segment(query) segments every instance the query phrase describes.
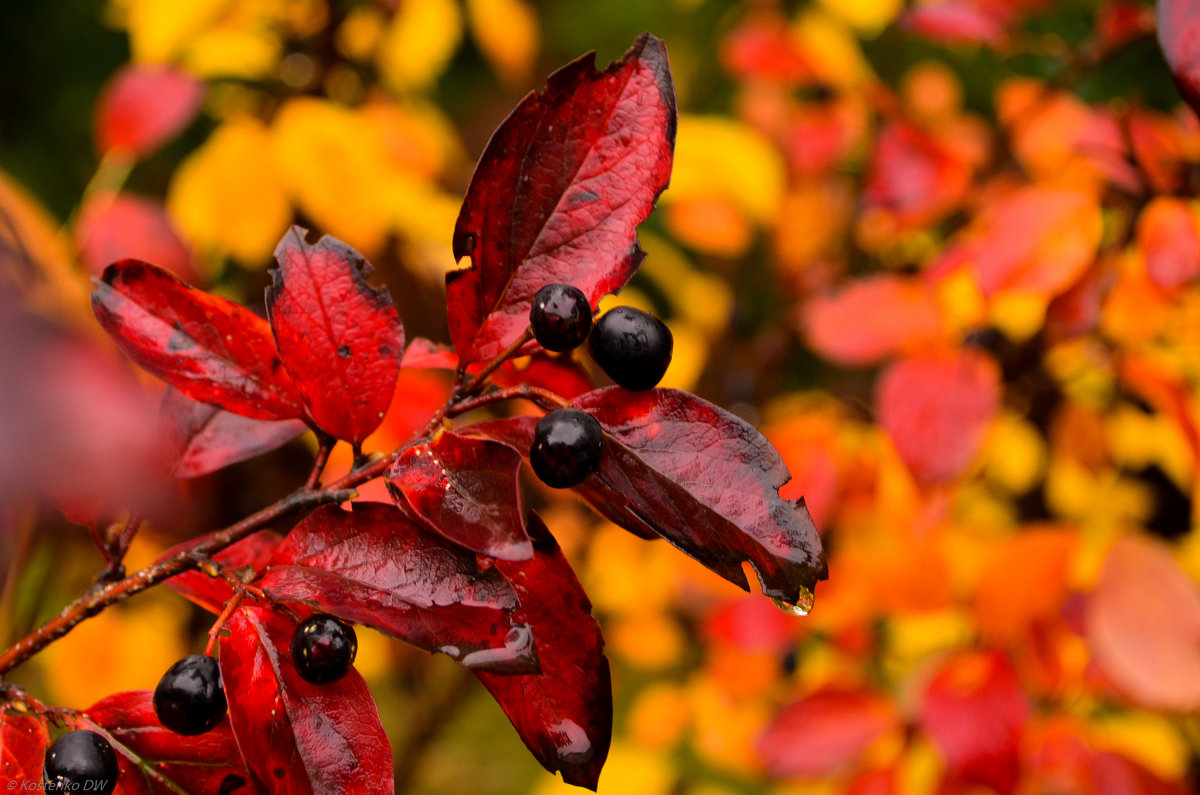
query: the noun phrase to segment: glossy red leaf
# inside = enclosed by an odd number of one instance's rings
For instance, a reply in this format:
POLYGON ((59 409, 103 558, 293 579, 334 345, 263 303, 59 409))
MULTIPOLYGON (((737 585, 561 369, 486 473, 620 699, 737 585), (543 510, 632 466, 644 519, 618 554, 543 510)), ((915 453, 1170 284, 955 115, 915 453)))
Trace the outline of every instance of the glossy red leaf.
POLYGON ((386 288, 372 287, 367 280, 373 269, 357 251, 333 237, 323 236, 315 245, 305 241, 306 230, 293 225, 274 251, 278 268, 271 270, 272 284, 266 291, 267 311, 280 355, 292 375, 313 422, 333 436, 358 445, 382 422, 392 398, 404 348, 404 332, 400 317, 386 288))
MULTIPOLYGON (((777 451, 757 430, 731 413, 686 392, 664 389, 633 392, 612 386, 582 395, 572 404, 597 418, 607 435, 600 469, 575 489, 605 518, 642 536, 659 535, 735 585, 750 590, 742 565, 746 560, 754 567, 767 595, 792 605, 809 601, 816 582, 827 577, 821 542, 803 501, 793 502, 779 498, 778 490, 790 477, 777 451)), ((472 430, 528 451, 537 418, 521 417, 478 424, 472 430)))
POLYGON ((1018 754, 1022 733, 1031 712, 1011 662, 999 652, 965 652, 943 662, 932 677, 924 694, 921 710, 921 725, 940 750, 952 774, 965 781, 988 785, 1001 792, 1011 792, 1019 773, 1018 754))
POLYGON ((42 771, 48 740, 47 731, 38 720, 30 715, 0 714, 0 778, 8 783, 10 790, 15 789, 16 784, 40 785, 42 781, 42 771))
POLYGON ((875 401, 878 423, 895 443, 898 453, 918 480, 924 483, 944 482, 960 475, 980 453, 987 430, 999 409, 1002 386, 1000 369, 991 357, 976 351, 963 349, 955 351, 917 355, 894 362, 877 381, 875 401))
POLYGON ((192 252, 180 236, 160 201, 126 193, 99 192, 87 199, 81 208, 74 234, 75 244, 83 263, 90 273, 99 275, 107 265, 120 259, 131 258, 152 262, 187 281, 195 278, 192 252))
POLYGON ((420 442, 405 449, 388 474, 389 488, 398 504, 410 510, 432 530, 459 545, 488 556, 506 560, 526 560, 533 552, 525 531, 520 504, 518 477, 522 454, 505 443, 443 431, 433 439, 420 442))
POLYGON ((184 129, 198 113, 205 91, 204 82, 174 67, 150 64, 131 64, 122 68, 104 88, 97 104, 94 121, 94 133, 98 149, 103 153, 113 152, 129 157, 140 158, 153 152, 184 129))
POLYGON ((479 161, 455 227, 452 246, 456 260, 470 255, 472 267, 447 274, 447 294, 451 337, 464 363, 490 359, 518 338, 527 326, 532 296, 547 283, 567 282, 583 290, 594 308, 603 295, 616 291, 628 281, 644 256, 636 242, 635 227, 645 219, 670 178, 676 124, 675 98, 664 43, 643 33, 624 56, 599 74, 592 52, 552 74, 543 93, 528 95, 493 135, 479 161))
POLYGON ((1190 0, 1159 0, 1157 4, 1158 22, 1157 26, 1159 43, 1178 89, 1185 100, 1195 112, 1200 113, 1200 6, 1190 0))
POLYGON ((450 346, 434 342, 425 338, 418 337, 411 340, 405 350, 402 360, 402 368, 427 369, 455 369, 458 365, 458 356, 450 346))
POLYGON ((532 625, 542 673, 508 676, 475 672, 496 699, 533 755, 550 772, 561 770, 565 782, 595 790, 610 746, 613 716, 612 691, 609 664, 603 653, 604 641, 598 623, 592 618, 590 601, 552 536, 537 515, 529 514, 530 531, 536 541, 532 559, 517 562, 497 561, 496 565, 513 586, 522 601, 514 619, 532 625))
POLYGON ((271 451, 306 432, 309 428, 299 420, 266 421, 249 419, 191 399, 171 386, 164 393, 161 412, 166 429, 177 453, 171 472, 176 478, 191 478, 200 476, 271 451))
POLYGON ((313 684, 301 679, 290 660, 290 642, 296 623, 290 618, 262 607, 240 607, 225 625, 231 634, 221 639, 220 667, 224 688, 229 695, 229 720, 251 774, 259 786, 271 793, 393 793, 392 749, 380 721, 376 705, 362 677, 353 669, 335 683, 313 684))
POLYGON ((228 719, 201 735, 183 736, 161 726, 154 711, 152 690, 120 692, 104 698, 83 712, 86 721, 103 730, 117 752, 120 768, 119 791, 127 795, 173 795, 180 792, 215 793, 234 795, 252 795, 254 789, 228 719))
MULTIPOLYGON (((257 574, 263 572, 283 538, 272 530, 262 530, 230 545, 213 556, 213 560, 234 571, 248 569, 257 574)), ((167 586, 191 601, 216 614, 222 611, 226 602, 233 597, 233 590, 225 580, 194 569, 172 577, 166 581, 167 586)), ((185 542, 169 549, 160 556, 159 560, 166 560, 206 539, 202 537, 185 542)))
POLYGON ((899 723, 895 708, 889 699, 867 691, 832 688, 816 692, 785 705, 757 739, 757 750, 769 773, 778 778, 820 778, 848 768, 876 739, 899 723))
POLYGON ((302 400, 289 374, 283 367, 267 322, 231 301, 193 289, 163 269, 137 260, 122 260, 106 268, 102 280, 96 282, 92 297, 93 310, 101 325, 131 359, 191 397, 252 419, 291 419, 303 417, 302 400))
POLYGON ((538 670, 529 627, 515 626, 511 614, 519 602, 513 588, 494 567, 480 571, 475 554, 450 542, 409 518, 396 507, 381 503, 357 502, 349 512, 333 505, 321 507, 298 524, 279 547, 260 584, 276 599, 303 602, 344 619, 368 625, 430 651, 441 651, 469 668, 502 672, 538 670))
POLYGON ((1127 536, 1119 540, 1109 553, 1094 591, 1087 601, 1086 630, 1088 646, 1096 663, 1120 690, 1140 705, 1153 709, 1185 712, 1200 709, 1200 589, 1172 557, 1171 550, 1163 543, 1138 536, 1127 536))

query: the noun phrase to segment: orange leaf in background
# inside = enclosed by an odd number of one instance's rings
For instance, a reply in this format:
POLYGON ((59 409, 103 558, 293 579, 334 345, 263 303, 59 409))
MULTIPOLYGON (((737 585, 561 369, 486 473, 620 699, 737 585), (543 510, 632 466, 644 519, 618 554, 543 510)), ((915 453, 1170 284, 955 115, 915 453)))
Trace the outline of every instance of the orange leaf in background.
POLYGON ((1142 536, 1124 536, 1110 550, 1097 585, 1088 602, 1086 620, 1088 644, 1097 663, 1114 684, 1137 703, 1150 708, 1185 711, 1200 708, 1200 590, 1173 559, 1167 546, 1142 536))
POLYGON ((800 623, 774 606, 770 601, 757 594, 741 596, 716 608, 704 621, 704 633, 710 640, 723 645, 731 645, 748 652, 767 652, 781 654, 789 649, 795 641, 797 634, 802 628, 800 623))
POLYGON ((782 778, 816 778, 829 775, 853 763, 875 740, 898 724, 898 717, 890 700, 881 695, 866 691, 830 688, 816 692, 783 707, 758 739, 757 750, 770 774, 782 778))
POLYGON ((966 349, 913 356, 896 362, 885 371, 876 384, 875 406, 878 422, 895 443, 898 453, 918 481, 928 484, 950 480, 962 473, 979 454, 987 430, 999 407, 1001 392, 1001 372, 995 362, 984 354, 966 349))
POLYGON ((1155 111, 1136 108, 1131 110, 1127 118, 1127 130, 1132 152, 1148 183, 1155 193, 1168 194, 1177 192, 1186 185, 1188 165, 1184 132, 1179 122, 1167 114, 1155 111))
POLYGON ((928 273, 931 278, 940 279, 961 268, 966 268, 974 274, 984 295, 990 296, 1003 290, 1053 296, 1071 286, 1093 261, 1103 229, 1100 208, 1095 196, 1080 191, 1025 187, 988 204, 964 234, 945 252, 928 273))
POLYGON ((818 528, 822 527, 837 499, 840 479, 839 452, 839 434, 846 420, 837 412, 817 409, 793 416, 764 428, 764 433, 776 447, 793 478, 781 487, 780 493, 786 500, 803 497, 818 528))
POLYGON ((93 275, 99 276, 105 267, 119 259, 134 258, 155 264, 194 284, 196 280, 191 251, 178 234, 162 203, 157 200, 128 194, 99 193, 90 197, 82 207, 75 229, 75 243, 83 263, 93 275))
POLYGON ((1167 321, 1171 297, 1150 279, 1146 262, 1131 252, 1118 260, 1118 276, 1116 282, 1106 295, 1101 314, 1100 327, 1104 334, 1125 348, 1134 349, 1151 342, 1161 334, 1167 321))
POLYGON ((197 114, 205 92, 205 84, 183 71, 170 67, 146 64, 130 64, 119 71, 104 88, 97 105, 94 121, 94 134, 98 150, 105 154, 111 152, 135 158, 143 157, 153 152, 184 129, 197 114))
POLYGON ((1169 290, 1179 287, 1195 279, 1200 273, 1200 221, 1193 206, 1185 200, 1168 196, 1159 196, 1149 202, 1138 217, 1136 232, 1136 241, 1144 256, 1147 275, 1158 286, 1169 290))
POLYGON ((864 205, 868 208, 882 209, 890 214, 901 229, 919 228, 934 223, 951 211, 962 201, 970 185, 973 171, 971 164, 958 152, 916 126, 901 122, 890 122, 877 135, 863 195, 864 205))
POLYGON ((988 785, 1002 793, 1011 792, 1018 778, 1018 752, 1023 730, 1031 712, 1012 664, 1001 653, 980 651, 964 653, 948 659, 939 666, 924 694, 921 712, 921 725, 940 749, 952 775, 964 781, 988 785))
POLYGON ((1069 530, 1047 527, 1024 530, 1006 540, 991 558, 979 579, 975 596, 975 615, 981 635, 986 642, 1001 644, 1020 643, 1034 623, 1055 616, 1065 599, 1071 558, 1076 546, 1076 535, 1069 530))
POLYGON ((1193 461, 1200 461, 1200 432, 1191 406, 1192 390, 1179 376, 1165 369, 1162 365, 1150 358, 1133 355, 1127 355, 1121 359, 1120 378, 1123 385, 1159 411, 1172 417, 1184 435, 1192 455, 1193 461))
POLYGON ((844 365, 860 366, 878 363, 889 356, 942 338, 944 333, 941 311, 933 292, 924 281, 888 274, 880 274, 854 281, 836 293, 811 299, 803 308, 801 323, 809 346, 824 357, 844 365))

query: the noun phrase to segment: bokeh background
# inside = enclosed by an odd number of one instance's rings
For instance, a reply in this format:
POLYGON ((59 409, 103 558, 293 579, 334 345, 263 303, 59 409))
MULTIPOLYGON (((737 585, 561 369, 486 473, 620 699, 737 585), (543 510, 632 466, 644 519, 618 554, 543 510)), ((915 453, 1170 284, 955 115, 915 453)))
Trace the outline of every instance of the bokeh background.
MULTIPOLYGON (((314 444, 304 437, 256 460, 179 483, 167 478, 157 416, 158 385, 133 372, 99 333, 87 307, 88 278, 119 257, 146 258, 205 288, 260 308, 273 246, 293 221, 336 236, 365 252, 391 290, 410 335, 446 340, 442 284, 457 207, 488 134, 549 71, 594 48, 603 65, 647 29, 667 42, 681 110, 673 182, 640 234, 647 264, 616 301, 652 309, 671 323, 677 351, 665 384, 690 389, 761 426, 795 475, 784 496, 804 495, 826 543, 830 574, 809 617, 794 617, 713 577, 664 543, 643 542, 531 482, 531 497, 562 542, 594 602, 614 668, 616 734, 600 792, 675 795, 874 793, 1190 793, 1200 780, 1200 545, 1194 510, 1200 442, 1200 121, 1180 100, 1156 43, 1154 5, 1130 0, 743 0, 665 0, 595 3, 572 0, 61 0, 0 4, 0 636, 8 644, 85 590, 103 565, 86 528, 103 535, 113 505, 136 503, 150 517, 126 559, 131 571, 187 536, 226 524, 286 493, 307 474, 314 444)), ((540 770, 484 690, 450 663, 362 630, 359 658, 395 747, 401 792, 549 795, 570 789, 540 770)), ((92 618, 13 674, 46 702, 81 708, 116 690, 150 688, 174 659, 201 648, 210 619, 161 588, 92 618)), ((388 419, 366 447, 392 450, 445 398, 442 374, 405 372, 388 419)), ((335 451, 333 469, 349 467, 349 451, 335 451)))

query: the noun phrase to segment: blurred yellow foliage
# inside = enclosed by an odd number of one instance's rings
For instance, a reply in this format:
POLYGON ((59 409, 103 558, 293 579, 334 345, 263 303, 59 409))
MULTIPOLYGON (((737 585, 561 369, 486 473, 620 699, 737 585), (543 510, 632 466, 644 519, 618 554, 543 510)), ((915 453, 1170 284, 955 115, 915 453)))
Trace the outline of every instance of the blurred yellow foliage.
POLYGON ((399 4, 383 37, 375 60, 386 85, 400 92, 418 90, 428 87, 444 70, 461 39, 463 23, 461 10, 456 0, 421 0, 399 4))

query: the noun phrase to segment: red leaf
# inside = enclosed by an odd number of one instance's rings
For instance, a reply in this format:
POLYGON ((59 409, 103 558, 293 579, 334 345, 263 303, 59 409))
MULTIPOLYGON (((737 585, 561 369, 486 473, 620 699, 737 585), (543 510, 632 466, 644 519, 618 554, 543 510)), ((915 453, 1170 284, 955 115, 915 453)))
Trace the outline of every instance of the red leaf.
POLYGON ((229 718, 240 748, 258 785, 272 793, 393 793, 392 751, 373 699, 361 676, 353 669, 335 683, 313 684, 301 679, 292 664, 289 651, 295 621, 263 607, 241 607, 226 623, 231 635, 221 639, 220 666, 224 688, 229 695, 229 718))
POLYGON ((513 617, 532 626, 542 670, 540 674, 506 676, 475 672, 508 716, 530 751, 550 773, 560 769, 565 782, 595 790, 610 746, 613 715, 611 680, 608 661, 603 654, 604 641, 598 623, 592 618, 590 601, 548 530, 536 514, 529 514, 530 531, 536 540, 532 559, 520 562, 496 561, 496 565, 513 585, 522 603, 513 617))
POLYGON ((488 360, 518 338, 526 327, 533 294, 550 282, 569 282, 583 291, 594 308, 603 295, 616 291, 628 281, 644 256, 636 242, 635 227, 646 218, 669 179, 676 126, 675 98, 663 42, 643 33, 624 56, 601 74, 595 70, 593 52, 551 74, 543 94, 530 93, 493 135, 478 163, 454 230, 453 248, 456 259, 470 255, 472 267, 447 274, 447 291, 451 337, 463 362, 488 360))
POLYGON ((351 512, 332 505, 319 508, 298 524, 279 548, 260 584, 276 599, 308 603, 344 619, 368 625, 430 651, 441 651, 469 668, 502 672, 525 672, 538 669, 528 627, 515 626, 510 614, 519 603, 513 588, 494 567, 480 572, 475 554, 449 542, 405 516, 398 508, 381 503, 353 502, 351 512))
POLYGON ((898 453, 918 480, 924 483, 942 482, 955 478, 969 466, 980 452, 986 432, 999 407, 1001 392, 1001 373, 994 361, 982 353, 963 349, 957 351, 913 356, 897 361, 886 370, 877 383, 875 401, 878 422, 893 440, 898 453))
POLYGON ((267 311, 278 348, 315 424, 336 437, 358 445, 382 422, 392 398, 404 345, 403 325, 386 288, 374 288, 366 281, 373 269, 359 253, 337 239, 324 235, 315 245, 305 242, 307 231, 294 225, 276 247, 275 257, 279 267, 271 271, 272 283, 266 294, 267 311))
POLYGON ((405 350, 402 361, 402 368, 427 369, 455 369, 458 365, 458 356, 450 346, 434 342, 425 338, 418 337, 411 340, 405 350))
POLYGON ((228 720, 223 720, 216 727, 201 735, 185 737, 163 727, 157 719, 153 705, 153 691, 145 690, 123 692, 108 696, 84 711, 86 720, 103 730, 117 752, 121 770, 119 786, 124 795, 168 795, 181 792, 206 792, 251 795, 254 790, 228 720))
POLYGON ((1191 0, 1159 0, 1157 7, 1158 14, 1157 25, 1159 43, 1176 84, 1184 99, 1196 112, 1200 114, 1200 8, 1191 0))
POLYGON ((1007 26, 1010 14, 1004 13, 1003 5, 987 5, 969 0, 946 0, 937 2, 922 2, 909 8, 901 18, 900 23, 903 28, 932 41, 947 44, 981 44, 996 48, 1002 48, 1007 40, 1007 26))
POLYGON ((756 747, 769 773, 776 777, 816 778, 830 776, 840 769, 846 769, 882 734, 897 725, 898 718, 891 702, 882 696, 865 691, 826 688, 784 706, 759 737, 756 747))
POLYGON ((171 67, 147 64, 132 64, 124 67, 106 84, 97 104, 94 122, 94 133, 98 149, 103 153, 113 152, 137 158, 150 154, 185 128, 197 114, 205 92, 205 84, 186 73, 171 67))
POLYGON ((970 164, 961 154, 915 125, 899 122, 889 122, 878 132, 863 195, 864 205, 869 208, 880 208, 888 213, 900 229, 909 230, 933 225, 958 206, 969 188, 973 170, 970 164))
POLYGON ((172 467, 172 475, 178 478, 197 477, 274 450, 309 430, 303 422, 296 420, 266 421, 249 419, 193 400, 172 387, 167 387, 163 397, 161 413, 178 455, 172 467))
POLYGON ((1091 761, 1091 772, 1095 788, 1091 791, 1108 795, 1186 795, 1187 791, 1185 782, 1174 782, 1166 781, 1136 762, 1122 755, 1109 751, 1101 751, 1095 755, 1091 761))
POLYGON ((186 280, 195 277, 191 251, 174 227, 162 203, 156 200, 124 193, 118 194, 103 192, 94 195, 83 204, 75 229, 75 244, 88 271, 98 276, 108 264, 123 258, 134 258, 154 263, 186 280))
POLYGON ((864 365, 876 363, 901 350, 910 349, 943 337, 945 333, 941 311, 933 292, 923 281, 889 274, 880 274, 855 281, 832 295, 813 297, 805 307, 802 320, 809 345, 825 358, 845 365, 864 365))
MULTIPOLYGON (((233 570, 250 568, 256 575, 264 570, 283 539, 278 533, 270 530, 262 530, 230 545, 213 556, 213 560, 233 570)), ((231 586, 224 580, 198 570, 191 570, 167 579, 166 585, 194 603, 216 614, 221 612, 225 604, 234 595, 231 586)), ((206 540, 206 535, 171 547, 159 557, 159 561, 168 559, 206 540)))
POLYGON ((0 714, 0 778, 8 782, 10 790, 15 788, 15 784, 29 782, 30 786, 41 784, 45 752, 48 742, 47 731, 38 720, 28 715, 0 714))
POLYGON ((1161 710, 1188 711, 1200 708, 1200 590, 1174 560, 1168 548, 1159 542, 1136 536, 1124 536, 1110 551, 1096 587, 1087 604, 1087 643, 1097 664, 1119 689, 1143 706, 1161 710))
POLYGON ((254 419, 290 419, 303 417, 300 394, 279 359, 268 323, 246 309, 223 298, 197 291, 162 269, 138 260, 122 260, 106 268, 102 280, 96 282, 91 304, 100 323, 129 357, 190 397, 254 419))
POLYGON ((549 390, 562 397, 569 400, 593 389, 594 385, 582 366, 571 355, 556 355, 538 351, 529 357, 523 368, 518 368, 510 359, 493 374, 493 379, 499 386, 513 386, 524 384, 549 390))
POLYGON ((525 561, 533 552, 522 520, 519 495, 518 476, 522 457, 520 452, 506 444, 490 440, 464 436, 445 430, 434 438, 413 445, 404 450, 388 474, 390 490, 399 505, 410 509, 432 530, 459 545, 494 558, 525 561))
MULTIPOLYGON (((644 537, 660 536, 735 585, 750 590, 741 564, 748 560, 757 571, 765 594, 793 605, 806 600, 818 580, 827 577, 822 545, 802 500, 795 503, 780 498, 777 489, 791 477, 777 452, 756 429, 724 410, 685 392, 661 388, 636 393, 613 386, 584 394, 573 403, 594 416, 605 429, 605 447, 599 470, 576 489, 603 517, 644 537)), ((522 417, 483 423, 471 429, 528 451, 537 418, 522 417)))
POLYGON ((1018 775, 1018 753, 1021 735, 1031 712, 1012 666, 1005 655, 993 652, 968 652, 944 661, 934 675, 924 695, 921 717, 922 726, 941 750, 951 773, 967 781, 988 785, 1003 793, 1012 791, 1018 775))
POLYGON ((1149 202, 1138 217, 1136 232, 1137 243, 1145 258, 1146 270, 1151 280, 1160 287, 1170 290, 1184 285, 1200 276, 1200 219, 1187 202, 1173 197, 1159 196, 1149 202))

